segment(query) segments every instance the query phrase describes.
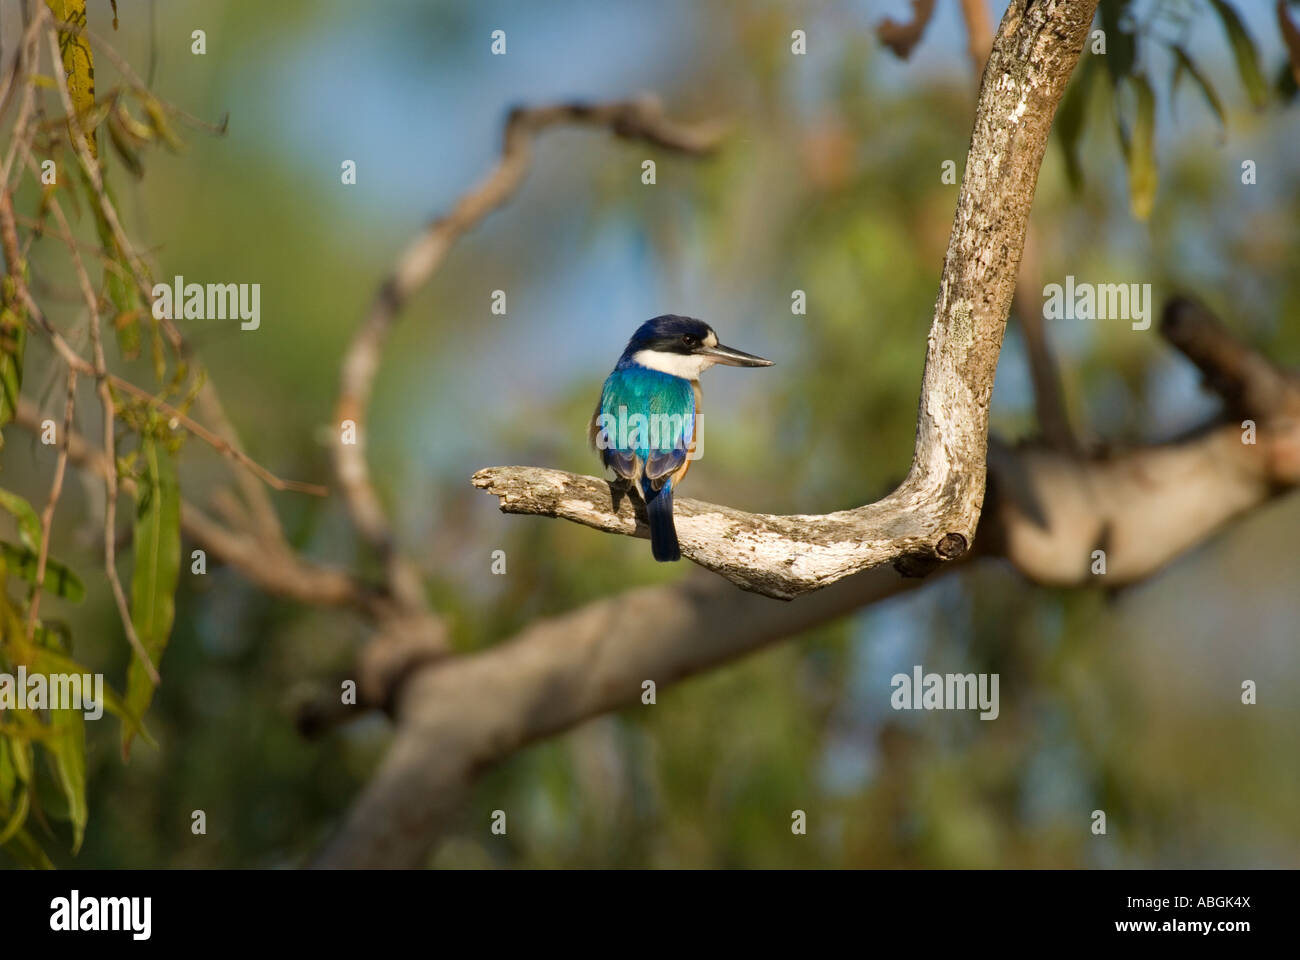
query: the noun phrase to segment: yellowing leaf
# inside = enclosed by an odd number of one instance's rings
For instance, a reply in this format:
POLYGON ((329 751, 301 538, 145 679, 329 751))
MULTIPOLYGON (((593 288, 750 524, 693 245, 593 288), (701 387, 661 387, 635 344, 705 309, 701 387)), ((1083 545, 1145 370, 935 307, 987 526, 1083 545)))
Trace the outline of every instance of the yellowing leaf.
POLYGON ((94 127, 84 122, 95 106, 94 82, 94 61, 89 41, 84 32, 86 25, 86 0, 46 0, 46 4, 55 16, 66 28, 59 33, 59 45, 69 92, 75 115, 69 118, 70 123, 76 122, 83 133, 92 158, 98 156, 94 127))
POLYGON ((1158 179, 1155 156, 1155 99, 1153 90, 1145 74, 1135 74, 1129 79, 1135 89, 1137 97, 1136 115, 1132 131, 1123 137, 1125 157, 1127 161, 1131 208, 1134 218, 1144 222, 1150 215, 1154 202, 1158 179))
POLYGON ((0 427, 12 420, 16 412, 22 383, 26 336, 22 315, 14 309, 0 305, 0 427))

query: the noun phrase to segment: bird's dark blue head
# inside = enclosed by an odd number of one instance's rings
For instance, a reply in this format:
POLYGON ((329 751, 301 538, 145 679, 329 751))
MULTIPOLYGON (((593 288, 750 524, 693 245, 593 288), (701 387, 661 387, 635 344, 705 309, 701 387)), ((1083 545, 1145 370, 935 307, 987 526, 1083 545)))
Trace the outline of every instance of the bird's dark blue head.
POLYGON ((737 366, 770 366, 774 362, 719 344, 717 335, 707 323, 697 319, 675 315, 663 315, 649 320, 642 324, 632 336, 619 362, 620 368, 635 364, 692 380, 697 379, 702 370, 716 363, 737 366))

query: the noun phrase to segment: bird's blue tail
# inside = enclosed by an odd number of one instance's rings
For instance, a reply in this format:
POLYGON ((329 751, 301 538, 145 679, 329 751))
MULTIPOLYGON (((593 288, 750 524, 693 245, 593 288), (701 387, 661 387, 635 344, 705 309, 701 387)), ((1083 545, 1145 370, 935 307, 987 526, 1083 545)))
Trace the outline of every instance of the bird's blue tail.
POLYGON ((672 482, 668 482, 658 491, 649 488, 649 484, 643 481, 642 486, 646 501, 647 515, 651 538, 653 557, 660 562, 670 562, 680 560, 681 555, 673 517, 672 482))

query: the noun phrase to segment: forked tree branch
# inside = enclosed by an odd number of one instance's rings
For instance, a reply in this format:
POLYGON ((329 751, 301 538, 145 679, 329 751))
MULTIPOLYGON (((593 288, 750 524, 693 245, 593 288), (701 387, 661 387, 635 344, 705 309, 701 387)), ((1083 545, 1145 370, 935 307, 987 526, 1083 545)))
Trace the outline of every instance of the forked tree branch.
MULTIPOLYGON (((630 590, 534 625, 487 651, 427 665, 409 678, 396 697, 397 734, 389 754, 356 803, 343 828, 314 862, 321 867, 412 867, 424 863, 431 845, 456 825, 458 809, 482 771, 517 750, 603 713, 637 704, 648 679, 660 688, 835 619, 924 582, 878 566, 788 605, 734 590, 722 580, 694 574, 675 584, 630 590)), ((962 559, 1001 558, 1032 583, 1118 588, 1149 577, 1247 510, 1259 507, 1300 481, 1300 381, 1236 341, 1205 311, 1181 299, 1167 307, 1162 331, 1208 372, 1207 383, 1231 397, 1253 397, 1249 412, 1260 419, 1255 443, 1246 443, 1237 421, 1208 426, 1178 441, 1086 459, 1050 446, 991 446, 988 498, 980 523, 978 547, 962 559), (1105 550, 1105 566, 1097 564, 1096 550, 1105 550)), ((548 502, 574 520, 630 530, 637 522, 629 505, 608 511, 604 481, 565 475, 538 486, 578 492, 571 501, 548 494, 548 502), (605 496, 582 497, 604 485, 605 496)), ((938 573, 961 568, 959 563, 943 565, 938 573)))
MULTIPOLYGON (((682 500, 676 510, 683 555, 750 591, 789 600, 860 571, 894 561, 919 570, 963 555, 973 541, 984 493, 989 401, 1039 171, 1055 113, 1092 22, 1096 1, 1014 0, 1003 18, 984 74, 956 212, 929 335, 912 466, 902 485, 878 502, 825 515, 777 516, 682 500)), ((510 497, 524 487, 550 504, 596 504, 589 481, 569 481, 555 471, 514 472, 495 467, 477 474, 474 483, 502 496, 503 510, 526 507, 529 498, 510 497)), ((610 513, 596 506, 596 520, 610 513)))

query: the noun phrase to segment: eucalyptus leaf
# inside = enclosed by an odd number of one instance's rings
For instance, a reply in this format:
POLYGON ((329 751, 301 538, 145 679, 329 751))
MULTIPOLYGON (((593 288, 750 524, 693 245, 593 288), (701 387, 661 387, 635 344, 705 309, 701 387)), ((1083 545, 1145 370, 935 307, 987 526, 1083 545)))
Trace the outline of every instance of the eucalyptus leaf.
MULTIPOLYGON (((42 590, 46 592, 63 598, 79 604, 85 597, 84 585, 72 570, 57 560, 47 557, 42 590)), ((38 552, 29 548, 0 541, 0 549, 3 553, 8 571, 33 584, 37 581, 38 552)))
POLYGON ((75 709, 50 710, 50 736, 42 743, 52 757, 57 781, 67 805, 67 818, 74 828, 73 854, 79 850, 83 841, 88 815, 86 796, 86 752, 85 719, 82 711, 75 709))
POLYGON ((1137 97, 1136 112, 1133 129, 1127 141, 1126 154, 1130 192, 1131 209, 1134 217, 1142 222, 1149 218, 1153 205, 1158 181, 1155 153, 1155 98, 1153 89, 1145 74, 1136 74, 1129 79, 1135 89, 1137 97))
POLYGON ((1175 58, 1175 65, 1171 85, 1171 94, 1176 91, 1180 78, 1184 73, 1191 77, 1221 125, 1226 128, 1227 122, 1225 110, 1219 96, 1207 78, 1182 47, 1174 45, 1171 49, 1175 58))
POLYGON ((33 551, 38 551, 42 535, 41 523, 34 509, 24 497, 6 490, 0 489, 0 507, 14 516, 17 521, 20 539, 24 546, 33 551))
MULTIPOLYGON (((169 639, 174 617, 174 598, 179 578, 180 560, 180 499, 174 462, 167 450, 152 437, 146 436, 140 445, 145 474, 138 484, 134 542, 134 566, 131 595, 131 617, 138 638, 154 665, 159 664, 169 639)), ((154 686, 138 656, 134 655, 128 668, 126 705, 137 716, 144 716, 153 697, 154 686)), ((123 751, 129 752, 132 731, 123 727, 123 751)))
POLYGON ((1239 74, 1254 106, 1258 108, 1264 106, 1268 99, 1268 85, 1261 71, 1256 46, 1235 9, 1224 0, 1210 0, 1226 31, 1239 74))

